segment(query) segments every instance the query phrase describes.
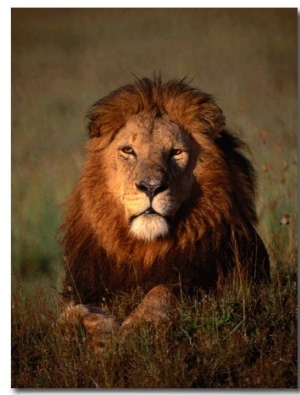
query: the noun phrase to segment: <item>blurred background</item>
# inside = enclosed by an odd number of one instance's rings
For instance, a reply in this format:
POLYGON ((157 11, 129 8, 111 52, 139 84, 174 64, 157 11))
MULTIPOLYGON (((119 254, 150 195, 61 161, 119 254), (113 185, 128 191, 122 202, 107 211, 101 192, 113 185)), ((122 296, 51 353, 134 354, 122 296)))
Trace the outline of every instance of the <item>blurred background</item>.
POLYGON ((161 72, 164 79, 186 77, 193 80, 192 84, 213 95, 226 116, 228 127, 248 143, 259 178, 259 190, 257 204, 260 222, 259 229, 271 255, 283 254, 282 245, 288 247, 296 236, 297 140, 297 9, 29 9, 13 8, 12 14, 12 288, 22 286, 28 293, 37 285, 59 288, 62 254, 56 236, 62 212, 62 204, 78 178, 85 154, 82 146, 87 138, 85 115, 91 104, 121 85, 133 81, 133 76, 152 76, 154 72, 161 72))

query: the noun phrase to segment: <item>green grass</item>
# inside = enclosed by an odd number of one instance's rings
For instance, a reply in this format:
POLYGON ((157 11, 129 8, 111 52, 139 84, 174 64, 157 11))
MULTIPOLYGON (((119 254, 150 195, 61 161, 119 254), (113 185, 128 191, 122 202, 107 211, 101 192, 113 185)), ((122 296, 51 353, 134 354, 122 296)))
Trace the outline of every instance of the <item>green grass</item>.
MULTIPOLYGON (((223 10, 219 9, 85 10, 55 10, 13 9, 12 14, 12 332, 12 386, 20 388, 117 387, 232 387, 293 388, 297 387, 296 344, 297 268, 297 46, 297 10, 223 10), (177 325, 162 333, 140 331, 124 353, 119 350, 117 342, 102 359, 95 358, 82 331, 66 331, 55 324, 58 316, 62 253, 55 236, 62 213, 62 203, 74 185, 84 161, 82 146, 86 138, 84 115, 93 102, 121 84, 132 81, 132 75, 151 76, 154 71, 161 71, 164 77, 194 77, 193 83, 209 93, 213 93, 226 115, 228 127, 233 130, 249 144, 259 177, 259 189, 257 199, 260 232, 271 256, 272 284, 258 290, 227 285, 200 301, 182 301, 181 317, 177 325), (290 225, 279 225, 283 214, 290 214, 290 225)), ((128 296, 116 299, 113 307, 120 320, 137 303, 139 293, 133 297, 128 296)))

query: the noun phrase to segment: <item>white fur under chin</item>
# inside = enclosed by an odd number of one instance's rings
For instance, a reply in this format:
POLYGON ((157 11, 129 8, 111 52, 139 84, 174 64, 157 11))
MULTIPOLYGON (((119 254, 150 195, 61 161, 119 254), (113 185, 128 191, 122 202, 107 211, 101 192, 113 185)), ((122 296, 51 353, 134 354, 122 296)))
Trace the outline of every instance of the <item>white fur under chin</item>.
POLYGON ((158 215, 141 215, 132 221, 130 233, 141 240, 150 241, 156 239, 156 238, 165 236, 169 233, 169 228, 166 220, 162 217, 158 215))

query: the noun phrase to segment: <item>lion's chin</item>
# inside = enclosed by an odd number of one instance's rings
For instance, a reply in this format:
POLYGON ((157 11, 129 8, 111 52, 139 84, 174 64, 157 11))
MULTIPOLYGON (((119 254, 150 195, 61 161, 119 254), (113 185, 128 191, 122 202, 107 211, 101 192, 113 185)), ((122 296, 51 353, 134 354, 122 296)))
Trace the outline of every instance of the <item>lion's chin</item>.
POLYGON ((167 235, 169 231, 169 227, 166 219, 159 215, 154 214, 148 215, 150 214, 142 214, 132 220, 131 225, 130 233, 135 237, 141 240, 151 241, 159 237, 163 237, 167 235))

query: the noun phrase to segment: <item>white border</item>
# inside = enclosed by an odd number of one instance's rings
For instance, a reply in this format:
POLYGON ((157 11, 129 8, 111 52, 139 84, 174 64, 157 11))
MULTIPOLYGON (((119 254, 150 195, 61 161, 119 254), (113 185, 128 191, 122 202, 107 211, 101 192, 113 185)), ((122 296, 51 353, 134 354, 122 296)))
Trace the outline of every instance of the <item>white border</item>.
POLYGON ((177 0, 139 0, 141 1, 133 0, 112 0, 108 1, 98 0, 91 0, 81 1, 83 0, 63 1, 56 0, 50 1, 39 1, 33 0, 29 1, 19 0, 8 1, 6 5, 1 6, 1 8, 28 8, 32 7, 41 8, 166 8, 244 8, 298 8, 298 3, 294 0, 289 0, 285 2, 276 1, 271 3, 266 1, 263 3, 257 0, 239 2, 236 0, 228 0, 225 2, 221 0, 212 0, 209 2, 202 2, 194 0, 179 1, 177 0))
POLYGON ((10 169, 11 163, 11 135, 10 131, 11 109, 11 77, 10 34, 10 6, 1 4, 0 7, 0 37, 1 59, 0 65, 1 119, 1 125, 3 129, 1 130, 0 161, 1 170, 0 181, 0 223, 1 257, 1 270, 0 283, 1 295, 0 300, 1 318, 0 332, 1 346, 0 364, 1 378, 0 383, 1 393, 3 393, 2 388, 7 394, 10 387, 10 372, 11 349, 10 312, 10 281, 11 275, 10 265, 11 261, 10 257, 11 233, 11 173, 10 169))
MULTIPOLYGON (((54 0, 50 1, 27 1, 18 0, 14 1, 0 2, 0 37, 1 59, 0 65, 1 109, 1 124, 2 124, 0 149, 1 167, 2 170, 0 178, 0 207, 1 263, 0 290, 1 288, 1 328, 0 332, 1 346, 0 368, 1 374, 0 387, 1 393, 13 393, 14 389, 11 389, 11 375, 10 362, 11 358, 10 327, 10 287, 11 224, 11 132, 11 20, 11 8, 115 8, 165 8, 268 8, 297 8, 298 4, 294 1, 287 1, 283 4, 266 2, 263 4, 257 0, 247 1, 241 4, 236 1, 220 1, 212 0, 207 7, 202 2, 190 0, 182 1, 159 1, 155 0, 149 1, 129 1, 111 0, 108 2, 93 0, 88 0, 84 1, 74 0, 70 3, 69 1, 54 0)), ((56 393, 64 393, 64 391, 57 390, 56 393)), ((32 393, 27 390, 26 393, 32 393)), ((86 391, 80 391, 82 394, 86 391)))

